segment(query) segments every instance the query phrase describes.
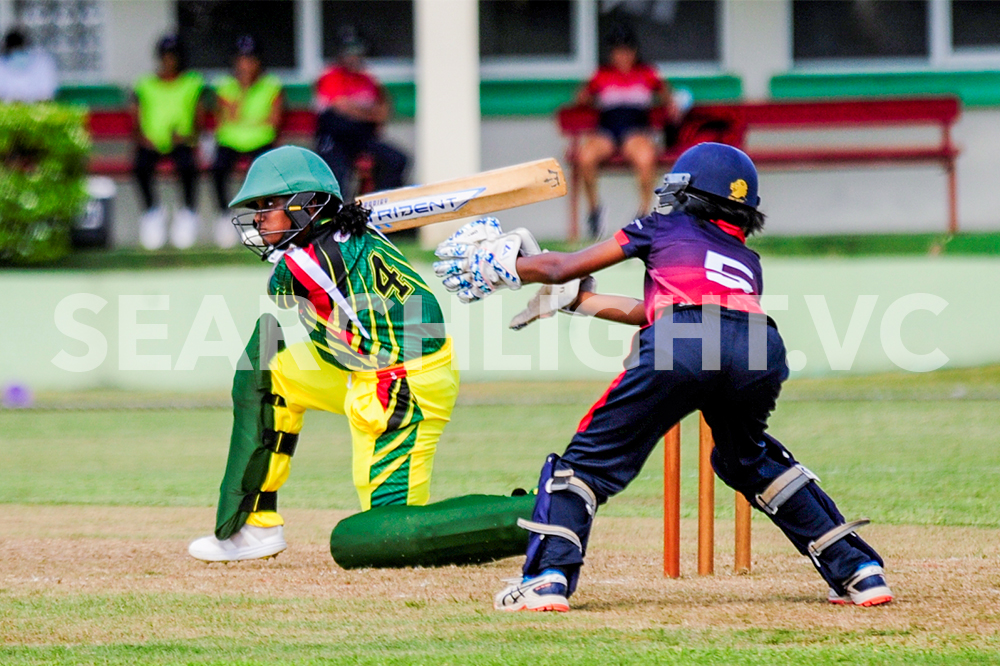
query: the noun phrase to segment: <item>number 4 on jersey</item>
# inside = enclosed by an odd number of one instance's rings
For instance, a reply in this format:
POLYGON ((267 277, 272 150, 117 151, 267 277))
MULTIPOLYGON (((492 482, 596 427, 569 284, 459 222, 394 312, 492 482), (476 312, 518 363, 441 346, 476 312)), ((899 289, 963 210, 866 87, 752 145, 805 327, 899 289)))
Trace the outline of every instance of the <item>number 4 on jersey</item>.
POLYGON ((398 302, 403 302, 415 289, 403 279, 399 271, 387 264, 381 255, 373 253, 369 258, 374 275, 374 286, 377 293, 387 299, 392 298, 393 291, 398 302))

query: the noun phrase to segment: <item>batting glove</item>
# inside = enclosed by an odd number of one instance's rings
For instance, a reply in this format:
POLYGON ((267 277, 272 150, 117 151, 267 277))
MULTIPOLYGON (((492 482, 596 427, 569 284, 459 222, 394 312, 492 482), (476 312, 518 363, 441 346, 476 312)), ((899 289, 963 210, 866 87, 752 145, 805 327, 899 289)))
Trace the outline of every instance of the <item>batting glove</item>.
POLYGON ((477 260, 481 263, 480 270, 490 277, 494 275, 502 281, 503 285, 513 290, 521 289, 522 284, 516 269, 516 261, 519 256, 528 256, 541 253, 541 249, 531 233, 527 229, 519 228, 493 241, 488 241, 481 243, 482 252, 476 255, 477 260))

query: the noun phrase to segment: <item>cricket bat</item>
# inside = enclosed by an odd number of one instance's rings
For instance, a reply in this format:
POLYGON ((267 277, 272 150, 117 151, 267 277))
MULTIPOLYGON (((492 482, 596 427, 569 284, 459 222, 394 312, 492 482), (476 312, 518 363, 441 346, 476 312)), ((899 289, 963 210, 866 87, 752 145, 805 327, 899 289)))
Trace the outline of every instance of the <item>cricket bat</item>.
POLYGON ((471 217, 560 197, 566 194, 567 186, 563 171, 556 158, 546 158, 440 182, 377 192, 358 197, 357 201, 371 210, 370 225, 384 233, 388 233, 464 217, 471 217))

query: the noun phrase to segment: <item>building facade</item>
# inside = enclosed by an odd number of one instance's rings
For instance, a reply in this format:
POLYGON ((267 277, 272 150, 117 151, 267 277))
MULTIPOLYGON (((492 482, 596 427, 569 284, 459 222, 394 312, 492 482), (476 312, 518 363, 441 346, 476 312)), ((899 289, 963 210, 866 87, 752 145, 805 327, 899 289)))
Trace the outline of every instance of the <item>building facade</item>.
MULTIPOLYGON (((963 114, 954 134, 962 152, 959 162, 959 214, 962 230, 985 231, 1000 228, 1000 201, 994 185, 1000 161, 1000 3, 989 0, 483 0, 478 2, 482 123, 481 151, 483 169, 562 153, 565 147, 551 115, 589 75, 602 57, 601 33, 614 21, 629 21, 637 30, 645 60, 655 63, 663 76, 692 90, 696 101, 840 98, 881 94, 952 93, 963 99, 963 114)), ((191 64, 213 78, 225 71, 231 45, 239 34, 253 33, 262 45, 265 62, 287 83, 292 104, 309 104, 309 86, 335 52, 338 26, 352 23, 368 42, 371 69, 388 83, 396 101, 397 116, 387 133, 401 144, 413 147, 414 77, 414 2, 399 0, 0 0, 0 28, 26 26, 37 44, 49 50, 59 61, 63 86, 73 98, 107 103, 153 66, 153 45, 163 33, 177 31, 188 48, 191 64)), ((929 166, 839 168, 822 171, 766 171, 762 176, 763 205, 772 233, 799 234, 878 231, 918 232, 943 231, 946 226, 945 182, 940 168, 929 166)), ((529 226, 545 237, 559 237, 565 229, 565 202, 554 202, 508 214, 513 223, 529 226)), ((624 225, 631 213, 632 185, 627 176, 614 174, 601 185, 611 213, 624 225)), ((862 132, 831 133, 823 140, 853 142, 869 140, 862 132)), ((916 130, 899 130, 897 140, 906 141, 916 130)))

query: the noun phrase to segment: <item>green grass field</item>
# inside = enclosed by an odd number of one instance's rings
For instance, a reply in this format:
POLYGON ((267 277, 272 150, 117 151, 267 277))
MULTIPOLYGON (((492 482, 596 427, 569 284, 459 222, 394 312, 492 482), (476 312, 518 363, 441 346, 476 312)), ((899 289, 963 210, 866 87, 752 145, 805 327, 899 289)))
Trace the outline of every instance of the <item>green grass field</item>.
MULTIPOLYGON (((684 578, 665 581, 660 571, 663 453, 658 449, 639 478, 600 512, 584 578, 569 615, 501 614, 491 610, 492 595, 521 564, 516 558, 480 567, 343 571, 330 559, 325 542, 335 521, 356 509, 345 423, 337 416, 310 413, 281 503, 288 522, 289 551, 272 561, 206 566, 187 558, 187 541, 210 531, 227 444, 229 415, 225 408, 150 409, 149 397, 103 394, 39 396, 42 409, 0 412, 0 503, 6 520, 0 528, 0 664, 523 664, 554 663, 833 664, 993 664, 1000 653, 1000 450, 996 430, 1000 417, 1000 367, 937 373, 791 382, 772 420, 772 432, 815 472, 849 519, 866 515, 876 523, 863 533, 883 552, 898 599, 888 607, 866 610, 825 605, 823 583, 759 512, 754 515, 754 572, 747 577, 728 574, 732 495, 717 484, 717 573, 714 578, 693 577, 697 423, 685 422, 683 482, 684 578)), ((433 486, 434 500, 473 492, 502 493, 532 484, 544 454, 563 449, 579 418, 604 388, 597 384, 501 383, 467 386, 439 448, 433 486)))

